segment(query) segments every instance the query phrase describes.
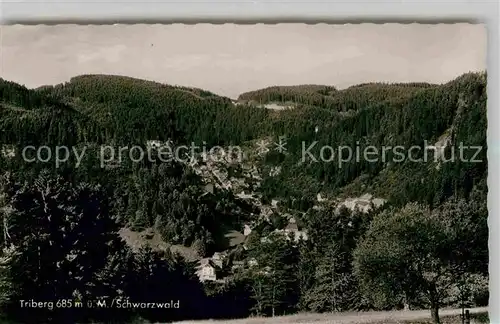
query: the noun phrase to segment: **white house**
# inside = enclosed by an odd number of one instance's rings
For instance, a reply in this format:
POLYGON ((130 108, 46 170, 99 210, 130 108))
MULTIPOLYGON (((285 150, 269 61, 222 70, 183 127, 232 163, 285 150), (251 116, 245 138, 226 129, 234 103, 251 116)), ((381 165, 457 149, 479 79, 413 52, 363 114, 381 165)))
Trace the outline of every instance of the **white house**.
POLYGON ((232 265, 231 270, 233 272, 235 272, 243 268, 244 266, 244 261, 234 261, 232 265))
POLYGON ((373 205, 377 208, 378 208, 385 204, 386 200, 381 198, 374 198, 372 201, 373 205))
POLYGON ((15 157, 16 154, 15 149, 13 146, 9 145, 3 145, 1 150, 2 156, 10 158, 15 157))
POLYGON ((383 205, 387 200, 380 198, 375 198, 370 194, 365 194, 357 198, 348 198, 343 202, 338 205, 337 213, 342 205, 349 209, 353 211, 357 209, 362 212, 365 213, 369 212, 373 207, 377 208, 383 205))
POLYGON ((248 265, 251 267, 256 266, 258 265, 258 261, 254 258, 250 258, 248 261, 248 265))
MULTIPOLYGON (((278 230, 278 229, 274 231, 277 233, 285 234, 287 239, 290 239, 289 235, 290 233, 294 234, 292 239, 296 242, 300 240, 300 239, 307 240, 308 238, 307 232, 299 230, 294 218, 290 218, 290 222, 285 228, 285 229, 278 230)), ((262 243, 266 242, 261 238, 261 243, 262 243)), ((265 238, 269 240, 267 237, 265 238)))
POLYGON ((241 193, 236 194, 236 196, 242 199, 250 199, 254 198, 252 193, 248 194, 247 194, 243 191, 239 192, 241 193))
POLYGON ((302 237, 302 239, 307 240, 308 238, 307 233, 304 231, 300 231, 298 228, 297 223, 296 225, 295 220, 294 218, 292 223, 291 221, 284 230, 286 234, 291 233, 295 234, 294 235, 294 241, 299 241, 302 237))
POLYGON ((281 172, 281 166, 277 166, 272 168, 271 169, 269 173, 269 177, 270 175, 271 177, 279 175, 281 172))
POLYGON ((247 236, 251 234, 252 230, 249 225, 245 224, 244 226, 244 230, 243 232, 244 236, 247 236))
POLYGON ((306 231, 295 231, 294 234, 294 238, 295 242, 299 241, 301 239, 306 240, 304 241, 308 240, 308 236, 306 231))
POLYGON ((318 202, 322 202, 327 201, 327 199, 322 197, 320 193, 318 193, 317 196, 317 200, 318 202))
POLYGON ((157 148, 156 149, 162 146, 162 142, 158 140, 149 140, 146 142, 147 146, 148 147, 153 148, 157 148))
POLYGON ((206 183, 204 187, 204 191, 207 193, 213 194, 214 192, 214 187, 213 183, 206 183))
POLYGON ((219 252, 215 252, 212 258, 212 261, 217 267, 222 268, 223 262, 226 256, 224 253, 219 252))
POLYGON ((200 263, 197 269, 196 273, 198 277, 201 282, 210 281, 215 281, 216 279, 216 269, 214 265, 211 261, 210 258, 205 258, 201 260, 200 259, 200 263))

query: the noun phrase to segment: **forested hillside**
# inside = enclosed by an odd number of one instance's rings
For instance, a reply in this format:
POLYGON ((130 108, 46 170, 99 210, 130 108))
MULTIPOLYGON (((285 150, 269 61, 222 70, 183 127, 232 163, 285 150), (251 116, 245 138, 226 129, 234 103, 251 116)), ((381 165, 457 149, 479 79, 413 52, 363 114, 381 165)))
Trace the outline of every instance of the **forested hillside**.
POLYGON ((376 309, 429 308, 437 324, 440 307, 462 305, 488 305, 488 260, 486 127, 486 73, 469 73, 441 85, 419 83, 397 84, 369 83, 342 89, 319 85, 277 86, 241 94, 237 103, 207 91, 118 76, 88 75, 75 77, 67 83, 33 89, 0 79, 0 203, 1 227, 0 300, 1 314, 10 321, 31 323, 52 322, 167 321, 200 318, 231 318, 258 315, 272 316, 300 312, 323 312, 376 309), (202 161, 201 153, 185 161, 161 161, 161 145, 169 140, 174 149, 193 144, 210 148, 241 147, 243 160, 202 161), (109 296, 108 303, 126 298, 140 303, 180 301, 180 306, 166 309, 95 307, 97 297, 109 296), (24 159, 21 152, 29 145, 32 153, 42 146, 55 152, 60 147, 69 147, 69 158, 59 165, 49 158, 24 159), (113 148, 138 146, 150 155, 138 161, 126 154, 119 160, 102 161, 103 147, 113 148), (73 307, 21 308, 20 299, 40 301, 71 300, 73 307), (377 160, 347 156, 347 152, 363 151, 369 147, 378 147, 377 160), (200 281, 199 265, 214 268, 216 280, 200 281), (415 162, 426 157, 425 146, 443 147, 443 156, 415 162), (288 103, 293 109, 274 111, 260 107, 266 103, 288 103), (413 160, 393 150, 398 145, 404 152, 414 146, 413 160), (270 151, 258 152, 266 142, 270 151), (274 143, 283 143, 280 151, 274 143))
POLYGON ((366 83, 353 86, 343 90, 338 90, 332 86, 310 85, 288 86, 278 86, 270 87, 241 94, 238 98, 239 101, 260 104, 276 102, 282 103, 291 102, 297 104, 312 106, 338 111, 358 110, 374 102, 379 102, 387 100, 402 100, 406 99, 417 91, 421 89, 434 86, 426 83, 389 84, 379 83, 366 83))
MULTIPOLYGON (((250 131, 249 127, 240 123, 235 125, 242 116, 234 116, 231 100, 200 89, 170 86, 154 82, 119 76, 87 75, 73 78, 67 83, 41 89, 38 93, 47 93, 70 105, 75 109, 87 115, 104 128, 106 132, 105 137, 107 141, 115 141, 128 144, 132 143, 137 144, 151 139, 162 140, 172 139, 181 142, 200 141, 208 141, 209 145, 234 141, 240 142, 250 137, 244 133, 250 131), (234 133, 242 134, 242 138, 235 137, 234 133)), ((259 120, 259 111, 248 111, 245 117, 251 119, 259 120)))
MULTIPOLYGON (((321 108, 309 107, 291 112, 283 112, 281 118, 274 119, 272 128, 279 134, 287 136, 287 148, 293 162, 299 160, 303 141, 307 143, 306 148, 314 141, 318 142, 313 151, 318 157, 320 148, 326 145, 335 147, 348 146, 354 151, 358 145, 361 152, 366 146, 384 147, 402 145, 408 148, 414 145, 423 147, 425 141, 431 146, 444 136, 452 143, 447 148, 447 155, 450 155, 451 148, 455 146, 457 158, 460 142, 465 146, 480 146, 484 149, 474 158, 483 162, 477 163, 444 163, 442 169, 434 168, 434 163, 417 163, 406 161, 394 163, 394 156, 388 153, 385 162, 380 159, 374 162, 350 160, 338 167, 337 156, 333 162, 323 163, 315 163, 287 168, 289 173, 284 172, 281 179, 271 186, 272 194, 279 194, 279 187, 290 179, 290 175, 299 172, 318 181, 317 188, 328 187, 335 189, 349 190, 351 194, 357 194, 364 190, 376 193, 386 198, 404 203, 411 201, 441 202, 455 193, 467 197, 472 187, 486 177, 486 108, 485 75, 475 74, 468 74, 443 85, 424 88, 416 92, 406 100, 397 93, 401 86, 396 85, 392 96, 384 101, 368 100, 366 105, 348 115, 321 108)), ((474 150, 464 151, 464 160, 472 158, 474 150)), ((423 157, 424 150, 420 150, 415 158, 423 157)), ((358 102, 362 103, 365 99, 361 94, 358 102)), ((414 92, 414 87, 408 87, 409 92, 414 92)), ((371 97, 371 91, 367 91, 367 97, 371 97)))

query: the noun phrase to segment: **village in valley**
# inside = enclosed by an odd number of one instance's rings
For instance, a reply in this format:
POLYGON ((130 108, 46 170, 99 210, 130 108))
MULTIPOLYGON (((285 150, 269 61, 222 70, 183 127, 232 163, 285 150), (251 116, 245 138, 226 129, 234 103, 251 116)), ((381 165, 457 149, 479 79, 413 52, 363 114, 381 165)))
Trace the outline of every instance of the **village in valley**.
MULTIPOLYGON (((179 254, 189 261, 196 262, 196 273, 200 282, 207 282, 224 283, 232 276, 242 271, 258 267, 258 261, 252 257, 241 260, 237 260, 232 257, 232 251, 239 249, 247 250, 251 234, 258 236, 260 244, 270 243, 276 238, 280 236, 297 243, 301 240, 309 240, 307 231, 296 218, 304 217, 305 213, 294 210, 283 208, 278 199, 272 199, 269 204, 262 203, 262 196, 259 192, 263 170, 259 168, 257 161, 262 152, 253 152, 247 147, 240 158, 219 153, 205 154, 200 154, 193 158, 186 159, 185 163, 204 179, 203 194, 212 194, 217 190, 224 190, 232 192, 238 199, 251 206, 256 213, 250 212, 251 219, 247 223, 242 223, 241 227, 227 232, 226 237, 228 241, 227 249, 216 252, 211 256, 202 257, 190 248, 179 245, 172 245, 162 240, 160 235, 151 227, 139 233, 126 229, 121 229, 120 234, 131 247, 138 248, 147 245, 155 249, 164 250, 168 249, 179 254), (285 224, 283 228, 275 230, 267 235, 262 235, 258 232, 264 223, 270 223, 272 216, 281 218, 285 224)), ((337 212, 343 207, 353 211, 367 213, 374 208, 382 207, 386 200, 381 198, 376 198, 368 193, 361 196, 343 199, 335 199, 328 197, 321 193, 316 194, 316 203, 311 209, 316 210, 322 210, 329 204, 335 204, 337 212)), ((147 142, 147 148, 159 150, 172 142, 163 142, 152 140, 147 142)), ((272 167, 268 172, 269 176, 278 176, 281 171, 281 167, 272 167)), ((265 273, 271 271, 270 267, 266 266, 260 272, 265 273)))
POLYGON ((0 323, 280 323, 467 323, 466 309, 477 324, 488 322, 491 274, 488 169, 489 164, 487 107, 491 75, 486 71, 487 25, 479 23, 294 23, 256 24, 221 23, 121 24, 16 24, 1 26, 0 129, 0 315, 0 323), (54 301, 54 307, 24 306, 34 304, 54 301))

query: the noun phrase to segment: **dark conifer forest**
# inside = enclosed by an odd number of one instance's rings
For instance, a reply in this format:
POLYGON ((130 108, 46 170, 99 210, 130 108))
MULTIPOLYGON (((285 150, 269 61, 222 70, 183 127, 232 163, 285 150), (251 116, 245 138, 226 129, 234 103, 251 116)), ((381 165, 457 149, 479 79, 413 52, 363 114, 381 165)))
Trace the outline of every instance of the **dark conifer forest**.
POLYGON ((200 89, 174 86, 122 76, 102 75, 82 75, 62 84, 32 89, 0 78, 0 225, 2 230, 0 260, 0 316, 8 323, 137 323, 258 316, 276 316, 303 313, 406 309, 428 309, 435 324, 440 322, 440 308, 488 306, 488 255, 486 73, 468 73, 443 84, 411 83, 366 83, 343 89, 325 85, 276 86, 244 93, 234 100, 200 89), (167 143, 175 149, 195 143, 208 149, 239 146, 243 153, 243 161, 210 163, 159 159, 162 149, 150 143, 167 143), (327 161, 318 157, 332 155, 324 146, 364 150, 368 147, 415 147, 413 159, 424 159, 425 146, 443 144, 443 160, 409 161, 390 149, 385 158, 374 161, 347 159, 344 151, 327 161), (102 148, 134 147, 149 153, 149 159, 135 159, 127 152, 120 161, 108 159, 102 164, 102 148), (69 147, 67 160, 56 165, 53 153, 69 147), (214 279, 201 280, 199 266, 214 270, 214 279), (123 301, 169 305, 125 307, 123 301), (53 302, 53 307, 27 307, 27 302, 53 302), (268 153, 256 154, 261 141, 270 144, 268 153), (286 139, 286 149, 277 150, 275 144, 286 139), (304 162, 304 148, 312 147, 304 162), (284 109, 266 109, 270 103, 284 109))

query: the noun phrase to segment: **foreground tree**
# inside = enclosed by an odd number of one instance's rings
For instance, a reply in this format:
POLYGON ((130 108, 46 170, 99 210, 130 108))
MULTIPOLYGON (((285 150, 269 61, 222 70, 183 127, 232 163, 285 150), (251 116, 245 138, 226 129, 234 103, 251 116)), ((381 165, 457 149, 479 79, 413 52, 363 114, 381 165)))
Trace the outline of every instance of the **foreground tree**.
POLYGON ((8 302, 7 306, 9 314, 24 322, 36 321, 42 318, 55 321, 72 321, 81 316, 87 316, 72 307, 55 309, 39 308, 28 311, 19 307, 19 300, 51 301, 55 302, 59 300, 84 301, 88 298, 93 299, 99 296, 119 296, 124 290, 123 282, 111 280, 120 261, 117 252, 126 250, 123 243, 116 233, 116 223, 109 217, 106 197, 100 187, 83 184, 74 186, 58 178, 53 178, 48 173, 44 173, 32 183, 24 184, 9 183, 6 186, 9 205, 12 210, 5 226, 9 229, 5 244, 9 249, 4 249, 2 277, 8 279, 14 295, 8 302))
POLYGON ((205 314, 209 314, 210 308, 206 307, 207 299, 204 293, 203 288, 195 274, 195 269, 189 264, 185 263, 183 259, 177 254, 173 254, 168 251, 156 251, 146 246, 139 251, 135 257, 134 268, 134 277, 131 281, 132 288, 128 296, 131 302, 155 302, 160 303, 177 302, 181 305, 178 309, 173 308, 141 309, 138 310, 140 317, 155 322, 159 321, 163 322, 168 321, 188 319, 199 319, 205 314))
POLYGON ((298 250, 292 241, 285 235, 281 233, 271 233, 265 242, 259 242, 250 247, 250 256, 256 259, 258 266, 253 267, 246 272, 251 293, 251 298, 254 302, 253 311, 259 315, 269 315, 273 316, 287 312, 294 312, 299 300, 297 280, 298 250))
POLYGON ((467 237, 458 222, 450 222, 449 218, 443 218, 441 212, 431 212, 427 207, 412 203, 399 210, 387 210, 378 215, 372 223, 365 237, 358 246, 354 254, 354 261, 355 271, 360 280, 361 288, 375 305, 393 305, 402 297, 406 300, 410 300, 424 297, 431 311, 432 318, 434 323, 440 323, 439 314, 439 308, 457 279, 467 264, 462 256, 463 247, 457 243, 464 241, 467 237))
POLYGON ((307 218, 308 230, 310 237, 309 247, 314 254, 313 259, 309 262, 313 264, 313 271, 312 284, 304 292, 303 298, 308 311, 323 312, 347 311, 359 307, 359 295, 356 289, 351 289, 356 285, 356 278, 353 274, 352 267, 352 254, 358 239, 364 231, 370 216, 350 211, 344 207, 337 210, 337 206, 332 206, 323 210, 317 211, 310 211, 307 218))

